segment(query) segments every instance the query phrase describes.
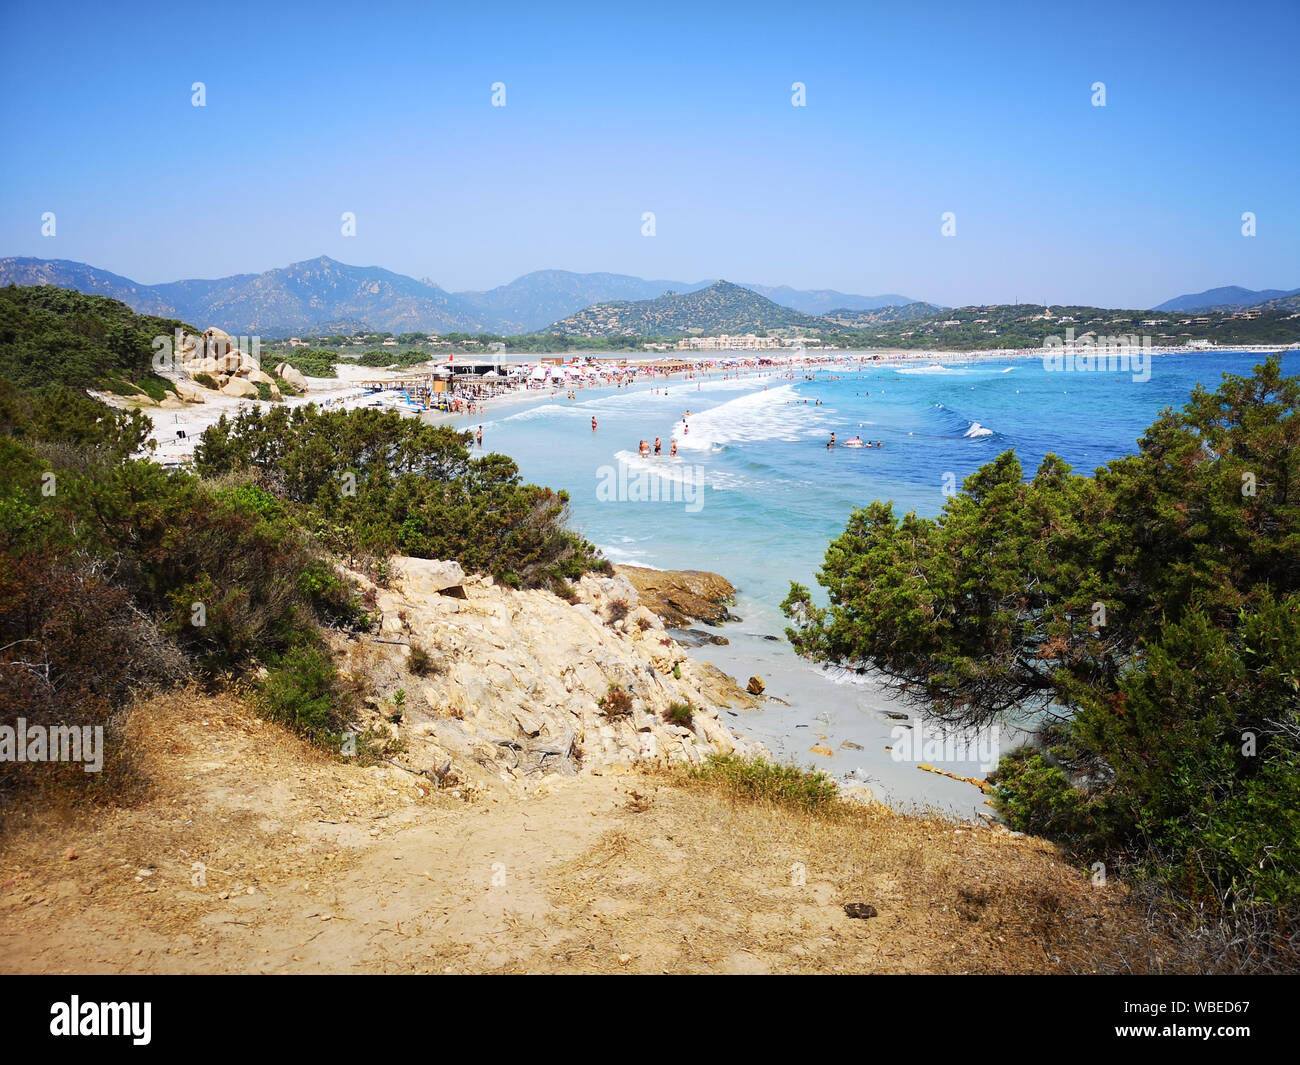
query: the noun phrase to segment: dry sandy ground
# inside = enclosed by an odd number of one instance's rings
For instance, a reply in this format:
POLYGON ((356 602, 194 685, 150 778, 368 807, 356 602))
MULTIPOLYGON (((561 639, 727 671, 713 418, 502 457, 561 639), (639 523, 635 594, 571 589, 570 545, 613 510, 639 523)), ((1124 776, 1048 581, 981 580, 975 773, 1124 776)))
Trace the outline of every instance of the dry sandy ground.
POLYGON ((1072 972, 1120 968, 1146 953, 1140 919, 1118 886, 1100 890, 1045 843, 988 829, 911 819, 875 806, 833 821, 743 802, 667 774, 628 772, 570 778, 534 798, 428 790, 425 781, 388 766, 365 768, 326 757, 254 715, 234 696, 170 695, 138 706, 130 724, 151 791, 135 808, 9 819, 0 851, 0 971, 25 973, 234 972, 1072 972), (842 907, 849 902, 871 902, 880 916, 850 920, 842 907))

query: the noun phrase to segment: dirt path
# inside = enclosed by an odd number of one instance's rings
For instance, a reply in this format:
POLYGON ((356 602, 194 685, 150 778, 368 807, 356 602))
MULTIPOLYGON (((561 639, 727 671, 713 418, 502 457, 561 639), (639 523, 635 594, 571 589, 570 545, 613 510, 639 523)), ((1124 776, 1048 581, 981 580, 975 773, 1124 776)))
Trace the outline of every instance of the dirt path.
POLYGON ((324 758, 229 698, 167 696, 138 708, 132 723, 154 791, 144 806, 61 819, 46 815, 10 827, 0 858, 0 972, 118 972, 1085 971, 1140 941, 1140 925, 1118 891, 1099 891, 1044 843, 983 829, 908 819, 877 808, 847 823, 828 823, 631 772, 570 778, 527 800, 506 793, 457 798, 393 767, 364 768, 324 758), (881 914, 870 921, 849 919, 842 904, 868 900, 881 914))

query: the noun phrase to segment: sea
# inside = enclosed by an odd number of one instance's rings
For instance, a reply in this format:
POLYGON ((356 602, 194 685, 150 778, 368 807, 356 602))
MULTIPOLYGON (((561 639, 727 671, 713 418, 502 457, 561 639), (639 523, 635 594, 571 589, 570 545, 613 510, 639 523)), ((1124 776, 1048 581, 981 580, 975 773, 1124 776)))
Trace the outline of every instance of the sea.
MULTIPOLYGON (((615 564, 718 571, 737 587, 736 620, 709 631, 729 641, 692 650, 739 679, 760 676, 766 686, 763 709, 731 711, 732 729, 764 743, 778 760, 823 770, 845 785, 860 785, 893 807, 971 819, 990 812, 985 793, 958 777, 983 778, 1002 754, 1028 738, 1012 724, 977 735, 948 735, 879 677, 817 666, 796 656, 783 634, 786 623, 779 606, 794 581, 812 588, 828 545, 840 533, 853 510, 878 499, 892 502, 896 514, 936 515, 965 477, 1006 450, 1014 450, 1029 478, 1048 452, 1084 473, 1137 449, 1138 438, 1162 409, 1183 406, 1198 383, 1213 390, 1226 372, 1248 376, 1262 354, 1213 352, 1148 356, 1143 370, 1048 370, 1042 357, 921 359, 882 365, 854 352, 820 365, 647 379, 625 388, 606 387, 531 393, 455 424, 483 431, 484 449, 511 455, 527 480, 568 492, 574 526, 615 564), (663 453, 642 458, 637 445, 659 437, 663 453), (854 436, 881 447, 842 447, 854 436), (922 762, 953 776, 917 769, 922 762)), ((1284 355, 1284 371, 1300 374, 1300 351, 1284 355)))

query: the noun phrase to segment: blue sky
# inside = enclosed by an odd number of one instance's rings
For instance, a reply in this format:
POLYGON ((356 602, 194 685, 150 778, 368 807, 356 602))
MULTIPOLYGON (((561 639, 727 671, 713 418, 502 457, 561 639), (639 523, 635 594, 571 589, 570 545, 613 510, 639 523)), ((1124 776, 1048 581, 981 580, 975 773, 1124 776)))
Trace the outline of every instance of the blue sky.
POLYGON ((1070 4, 874 3, 432 4, 73 4, 0 0, 0 254, 80 260, 148 283, 264 270, 321 254, 431 279, 449 289, 486 288, 543 267, 682 280, 717 278, 871 294, 890 292, 951 304, 1016 301, 1141 306, 1220 284, 1294 288, 1300 276, 1300 3, 1070 4), (44 211, 56 212, 57 236, 40 235, 44 211), (506 84, 506 107, 491 107, 492 83, 506 84), (342 212, 356 213, 356 236, 340 234, 342 212), (193 82, 206 83, 206 107, 191 106, 193 82), (1106 83, 1106 107, 1091 106, 1093 82, 1106 83), (793 82, 805 83, 807 107, 791 106, 793 82), (941 236, 942 213, 956 214, 956 236, 941 236), (1241 236, 1244 211, 1255 213, 1257 236, 1241 236), (644 211, 656 214, 656 236, 641 236, 644 211))

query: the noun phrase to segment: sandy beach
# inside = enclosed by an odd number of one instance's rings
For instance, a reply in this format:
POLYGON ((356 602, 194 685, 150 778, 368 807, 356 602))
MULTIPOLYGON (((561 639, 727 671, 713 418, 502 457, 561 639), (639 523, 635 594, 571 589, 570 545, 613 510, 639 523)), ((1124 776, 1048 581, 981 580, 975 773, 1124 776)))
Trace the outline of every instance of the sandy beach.
MULTIPOLYGON (((597 370, 591 376, 544 383, 515 378, 500 392, 481 401, 482 413, 489 413, 575 391, 610 387, 620 379, 629 390, 650 387, 675 378, 706 379, 806 369, 822 370, 870 365, 877 368, 1040 357, 1037 349, 1011 352, 921 352, 893 351, 871 352, 725 353, 693 361, 688 369, 668 371, 656 368, 665 358, 660 353, 592 355, 587 357, 597 370)), ((471 417, 464 412, 418 411, 407 406, 395 386, 427 375, 417 370, 397 371, 358 366, 344 360, 336 364, 336 378, 307 377, 309 392, 272 402, 227 396, 215 390, 204 390, 202 403, 158 405, 94 390, 90 393, 112 407, 142 409, 153 421, 151 457, 163 465, 183 464, 191 458, 199 435, 223 416, 234 417, 244 410, 277 406, 294 407, 314 403, 326 409, 352 410, 365 405, 393 409, 405 414, 418 414, 431 423, 451 422, 471 417), (378 381, 390 385, 389 390, 375 392, 371 386, 378 381)), ((540 362, 515 360, 512 365, 534 367, 540 362)))

